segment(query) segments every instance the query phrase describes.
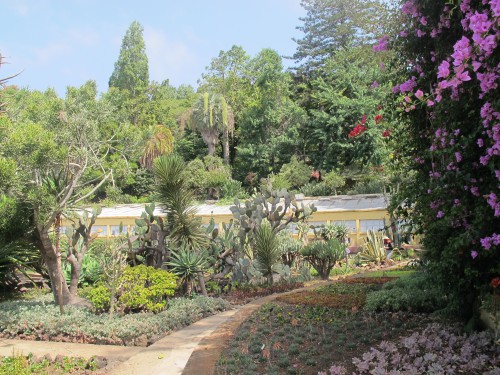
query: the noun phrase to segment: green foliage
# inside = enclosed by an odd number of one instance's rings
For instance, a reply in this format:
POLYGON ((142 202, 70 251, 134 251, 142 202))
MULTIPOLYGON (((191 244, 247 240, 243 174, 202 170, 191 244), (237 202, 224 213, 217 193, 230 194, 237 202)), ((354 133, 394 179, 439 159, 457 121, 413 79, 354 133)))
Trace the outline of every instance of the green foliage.
POLYGON ((310 263, 312 267, 316 270, 321 278, 325 280, 329 278, 330 273, 332 269, 338 261, 345 257, 345 245, 335 238, 328 241, 314 241, 302 248, 300 252, 304 259, 310 263))
POLYGON ((111 295, 110 291, 108 287, 102 283, 92 286, 88 286, 79 291, 80 296, 87 299, 92 305, 94 309, 98 312, 107 312, 110 308, 110 303, 111 295))
POLYGON ((150 267, 139 265, 139 266, 126 268, 123 274, 121 285, 122 286, 121 293, 118 299, 119 303, 122 304, 127 311, 146 311, 157 312, 162 311, 165 307, 169 297, 173 296, 177 285, 177 277, 173 274, 167 271, 150 267))
POLYGON ((27 375, 31 374, 48 373, 55 371, 62 374, 93 371, 98 369, 97 364, 94 358, 88 360, 76 357, 66 357, 66 356, 54 361, 50 361, 46 358, 38 359, 30 353, 29 355, 15 354, 0 358, 0 373, 5 374, 27 375))
POLYGON ((301 4, 307 12, 306 17, 300 19, 305 23, 297 28, 306 34, 301 38, 297 40, 297 50, 293 56, 294 60, 303 64, 299 67, 301 74, 314 75, 316 70, 337 51, 353 46, 373 43, 376 37, 382 34, 382 28, 386 23, 387 11, 380 1, 338 0, 325 2, 316 0, 305 0, 301 4))
POLYGON ((300 192, 305 196, 307 197, 324 196, 328 196, 332 194, 332 190, 323 182, 317 183, 319 182, 313 181, 304 185, 300 188, 300 192))
POLYGON ((118 88, 123 90, 127 90, 133 97, 139 95, 144 92, 149 82, 148 59, 146 53, 146 49, 143 37, 143 27, 137 21, 133 21, 129 27, 122 41, 122 44, 118 60, 116 61, 114 70, 109 80, 109 86, 118 88))
POLYGON ((398 279, 385 284, 381 290, 372 292, 367 295, 366 303, 364 309, 371 311, 409 311, 423 313, 430 313, 444 308, 448 302, 447 295, 433 282, 429 279, 429 275, 422 272, 417 272, 410 275, 403 276, 398 279))
POLYGON ((154 173, 157 180, 157 192, 168 210, 167 219, 169 227, 168 236, 178 242, 188 244, 194 248, 200 248, 208 245, 208 239, 201 227, 201 223, 199 218, 195 217, 196 209, 192 206, 193 197, 187 186, 186 172, 185 171, 186 165, 180 156, 173 154, 159 157, 154 162, 154 173))
POLYGON ((12 289, 18 286, 20 274, 24 275, 29 281, 31 278, 31 274, 37 271, 42 272, 41 262, 42 263, 38 249, 31 242, 17 241, 6 244, 0 244, 0 286, 4 289, 12 289))
POLYGON ((257 267, 263 276, 267 277, 268 283, 273 284, 273 267, 278 261, 280 256, 279 247, 278 249, 279 244, 278 240, 269 223, 262 223, 255 233, 254 257, 257 262, 257 267))
POLYGON ((349 233, 349 229, 345 225, 341 224, 336 224, 330 223, 322 226, 320 230, 320 234, 322 238, 326 241, 328 241, 334 238, 338 239, 340 243, 346 243, 349 233))
POLYGON ((338 173, 337 171, 333 170, 328 172, 322 176, 323 182, 322 182, 330 192, 335 192, 333 193, 337 194, 337 189, 341 188, 345 183, 345 178, 338 173))
POLYGON ((288 182, 293 189, 298 189, 307 183, 308 183, 311 176, 312 168, 303 161, 298 159, 296 155, 293 155, 289 163, 284 164, 281 168, 280 173, 288 182))
POLYGON ((362 261, 370 262, 374 262, 378 264, 386 260, 386 251, 384 247, 383 234, 374 230, 368 230, 366 239, 364 243, 361 248, 359 255, 362 261))

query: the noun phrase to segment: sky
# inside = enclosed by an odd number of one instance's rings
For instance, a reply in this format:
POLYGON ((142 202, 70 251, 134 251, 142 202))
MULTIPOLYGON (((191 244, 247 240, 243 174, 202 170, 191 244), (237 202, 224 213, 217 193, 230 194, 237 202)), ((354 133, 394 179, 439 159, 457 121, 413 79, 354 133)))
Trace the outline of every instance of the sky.
MULTIPOLYGON (((252 58, 265 48, 275 49, 281 56, 290 56, 295 52, 297 44, 291 38, 302 38, 303 33, 295 28, 303 23, 298 19, 306 14, 299 0, 133 0, 0 0, 0 52, 6 64, 0 66, 0 78, 20 73, 17 77, 10 79, 9 84, 43 91, 53 87, 60 96, 65 96, 66 86, 80 86, 88 80, 96 80, 99 92, 105 92, 119 54, 122 41, 126 31, 134 20, 139 22, 144 28, 143 36, 149 61, 150 80, 161 82, 167 78, 172 86, 187 84, 197 88, 197 82, 213 58, 217 57, 220 51, 229 51, 233 45, 241 46, 252 58)), ((293 60, 283 59, 285 67, 293 65, 293 60)))

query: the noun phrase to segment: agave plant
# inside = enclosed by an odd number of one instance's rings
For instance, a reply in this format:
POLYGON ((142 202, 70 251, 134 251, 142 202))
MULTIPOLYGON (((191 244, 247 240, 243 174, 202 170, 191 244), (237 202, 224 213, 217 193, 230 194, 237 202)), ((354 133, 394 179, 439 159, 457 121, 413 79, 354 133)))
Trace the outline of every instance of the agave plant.
POLYGON ((170 271, 181 278, 185 288, 187 296, 191 294, 193 282, 198 275, 203 272, 204 268, 208 263, 208 254, 204 251, 200 251, 198 252, 183 244, 177 251, 171 251, 171 258, 169 262, 164 262, 167 266, 171 267, 170 271))
POLYGON ((368 230, 366 239, 359 254, 362 261, 369 262, 374 262, 379 264, 386 259, 386 251, 384 247, 383 238, 381 232, 377 232, 373 230, 368 230))

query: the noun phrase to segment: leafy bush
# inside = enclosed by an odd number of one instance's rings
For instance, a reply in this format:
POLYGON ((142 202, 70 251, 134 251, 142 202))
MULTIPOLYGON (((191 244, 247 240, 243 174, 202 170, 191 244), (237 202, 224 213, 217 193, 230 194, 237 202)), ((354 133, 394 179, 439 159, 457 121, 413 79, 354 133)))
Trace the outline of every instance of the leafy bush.
POLYGON ((331 270, 339 260, 345 256, 345 246, 336 239, 335 238, 328 241, 315 241, 307 245, 300 250, 301 254, 312 266, 318 273, 321 278, 325 280, 328 279, 331 270))
POLYGON ((80 290, 79 294, 80 296, 89 300, 97 312, 104 312, 109 310, 110 306, 110 289, 103 284, 99 284, 92 287, 87 287, 80 290))
POLYGON ((446 295, 429 280, 427 275, 422 272, 417 272, 411 275, 402 277, 396 280, 386 283, 380 291, 375 291, 367 295, 366 303, 364 309, 372 311, 401 311, 424 312, 433 312, 446 306, 447 301, 446 295))
POLYGON ((332 192, 330 188, 322 182, 319 183, 314 181, 306 184, 301 187, 300 190, 301 193, 308 197, 323 196, 327 196, 331 195, 332 192))
POLYGON ((297 156, 293 155, 289 163, 283 165, 280 171, 279 175, 283 176, 289 183, 291 188, 297 189, 308 183, 311 175, 312 169, 311 167, 307 165, 304 161, 298 160, 297 156))
POLYGON ((45 340, 58 337, 73 337, 79 340, 83 339, 88 343, 124 345, 138 345, 137 338, 146 336, 148 344, 169 332, 188 325, 204 317, 229 308, 229 303, 219 298, 196 297, 192 299, 179 298, 170 300, 165 310, 157 314, 149 313, 138 313, 121 316, 97 315, 85 308, 67 307, 64 316, 60 314, 59 307, 52 303, 53 296, 49 295, 36 301, 13 301, 0 303, 0 333, 5 337, 16 337, 20 334, 45 340))
POLYGON ((144 310, 154 312, 159 312, 165 308, 167 301, 167 297, 173 296, 177 285, 177 277, 173 274, 167 271, 143 265, 130 267, 125 270, 121 280, 122 288, 118 300, 124 306, 126 310, 144 310))

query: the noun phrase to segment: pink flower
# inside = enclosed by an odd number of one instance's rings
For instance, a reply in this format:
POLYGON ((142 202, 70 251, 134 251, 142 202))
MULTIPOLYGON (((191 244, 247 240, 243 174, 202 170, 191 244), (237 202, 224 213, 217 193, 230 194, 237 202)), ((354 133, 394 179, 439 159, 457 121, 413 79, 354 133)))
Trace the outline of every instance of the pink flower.
POLYGON ((415 96, 419 99, 423 99, 421 98, 425 95, 424 94, 420 89, 415 92, 415 96))
POLYGON ((373 51, 378 52, 387 51, 387 44, 389 37, 386 35, 384 35, 380 40, 379 38, 378 44, 374 45, 373 47, 373 51))
POLYGON ((463 36, 459 41, 455 43, 454 48, 454 52, 451 56, 454 58, 453 65, 457 66, 462 65, 463 61, 466 60, 471 57, 471 50, 470 41, 467 37, 463 36))
POLYGON ((490 0, 490 7, 492 12, 495 18, 496 17, 500 17, 500 0, 490 0))
POLYGON ((488 20, 488 16, 486 14, 482 14, 477 12, 476 11, 474 15, 470 17, 470 22, 469 26, 471 30, 475 33, 480 34, 482 34, 488 31, 492 25, 492 22, 488 20))
POLYGON ((449 68, 450 66, 449 62, 445 60, 439 65, 438 69, 438 73, 437 77, 440 78, 445 78, 449 76, 450 72, 449 68))
POLYGON ((474 259, 478 256, 478 252, 474 250, 472 250, 471 253, 471 257, 474 259))
POLYGON ((437 215, 436 216, 437 218, 441 218, 444 217, 444 212, 442 211, 438 211, 437 215))

